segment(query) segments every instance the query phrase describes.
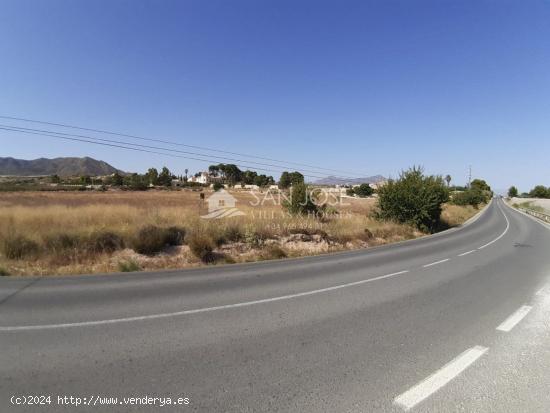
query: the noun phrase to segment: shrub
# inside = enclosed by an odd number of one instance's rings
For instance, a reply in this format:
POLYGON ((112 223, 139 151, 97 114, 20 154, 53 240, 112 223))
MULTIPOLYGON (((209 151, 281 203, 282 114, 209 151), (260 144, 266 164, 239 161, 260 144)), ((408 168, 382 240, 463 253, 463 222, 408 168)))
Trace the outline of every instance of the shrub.
POLYGON ((1 267, 0 268, 0 276, 6 276, 10 275, 8 271, 5 268, 1 267))
POLYGON ((167 238, 167 233, 165 229, 152 225, 148 225, 148 226, 141 228, 138 232, 133 241, 132 246, 135 251, 141 254, 149 255, 153 255, 163 250, 168 245, 167 238))
POLYGON ((191 251, 195 256, 205 263, 210 263, 215 261, 215 254, 213 253, 214 247, 214 243, 212 239, 207 235, 203 233, 193 233, 188 239, 188 244, 191 251))
POLYGON ((186 228, 175 226, 173 226, 166 229, 166 234, 165 232, 166 240, 166 244, 173 246, 182 245, 184 242, 186 232, 186 228))
POLYGON ((107 231, 98 231, 91 234, 88 243, 88 248, 91 252, 100 253, 111 253, 117 250, 124 248, 124 240, 117 234, 113 232, 107 231))
POLYGON ((471 189, 461 192, 454 193, 452 197, 452 203, 456 205, 462 205, 460 206, 470 205, 478 208, 480 204, 484 203, 488 201, 488 196, 486 192, 478 189, 471 189))
POLYGON ((421 168, 414 167, 406 171, 402 172, 398 180, 390 180, 378 190, 379 198, 379 209, 376 215, 381 219, 387 219, 402 223, 410 224, 423 231, 433 232, 438 229, 442 208, 442 204, 448 201, 448 190, 441 176, 425 176, 421 168))
POLYGON ((219 182, 215 182, 212 187, 214 191, 218 191, 224 188, 224 185, 223 184, 219 182))
POLYGON ((316 204, 310 191, 308 191, 308 187, 303 183, 297 183, 292 185, 290 200, 286 200, 283 205, 291 214, 301 214, 305 215, 314 213, 315 214, 319 211, 319 207, 316 204))
POLYGON ((366 183, 360 185, 353 190, 355 194, 356 195, 362 198, 370 196, 374 193, 374 189, 368 184, 366 183))
POLYGON ((238 225, 230 225, 224 229, 224 238, 231 242, 235 242, 242 241, 244 237, 244 235, 241 229, 238 225))
POLYGON ((140 265, 137 261, 130 259, 128 260, 119 262, 118 264, 118 268, 120 272, 133 272, 142 270, 140 265))
POLYGON ((7 258, 12 259, 20 259, 36 254, 38 251, 38 244, 22 235, 10 234, 5 237, 2 247, 3 253, 7 258))
POLYGON ((62 252, 71 249, 75 248, 79 245, 80 241, 79 236, 63 233, 57 233, 59 234, 50 235, 44 238, 44 245, 46 249, 55 252, 62 252))

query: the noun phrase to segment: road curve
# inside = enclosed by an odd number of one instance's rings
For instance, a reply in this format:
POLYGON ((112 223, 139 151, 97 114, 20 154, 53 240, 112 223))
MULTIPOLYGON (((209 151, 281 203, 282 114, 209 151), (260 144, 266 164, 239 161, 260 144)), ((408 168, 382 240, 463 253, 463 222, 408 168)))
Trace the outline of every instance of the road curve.
POLYGON ((168 272, 56 278, 0 278, 0 405, 11 411, 72 411, 75 405, 59 404, 58 396, 78 396, 83 410, 98 411, 404 411, 507 411, 549 411, 550 397, 544 386, 550 384, 550 353, 545 345, 550 337, 550 328, 545 322, 550 314, 550 267, 550 231, 537 221, 513 210, 496 198, 471 225, 418 240, 373 249, 299 259, 168 272), (158 397, 189 398, 187 405, 126 404, 132 398, 158 397), (52 396, 50 404, 36 406, 18 404, 17 395, 52 396), (118 397, 116 407, 101 405, 109 397, 118 397))

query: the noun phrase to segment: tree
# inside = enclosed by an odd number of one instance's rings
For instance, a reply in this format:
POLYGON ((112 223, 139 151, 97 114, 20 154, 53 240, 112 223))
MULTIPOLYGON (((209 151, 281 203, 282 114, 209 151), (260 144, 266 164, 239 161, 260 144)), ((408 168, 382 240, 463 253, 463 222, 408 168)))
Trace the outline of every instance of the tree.
POLYGON ((377 214, 380 219, 387 219, 410 224, 424 231, 434 232, 439 228, 442 204, 449 200, 449 190, 440 176, 425 176, 421 167, 414 167, 406 171, 401 172, 400 177, 396 180, 389 180, 385 185, 378 189, 379 201, 379 209, 377 214))
POLYGON ((301 184, 302 184, 305 182, 304 177, 300 172, 296 171, 291 173, 290 172, 290 177, 292 185, 301 184))
POLYGON ((56 174, 55 174, 50 177, 50 181, 51 183, 55 183, 57 184, 61 182, 61 181, 60 177, 56 174))
POLYGON ((292 214, 301 214, 316 213, 319 209, 314 200, 312 196, 311 192, 308 192, 308 187, 303 183, 298 183, 292 186, 290 200, 284 202, 283 206, 284 205, 288 211, 292 214))
POLYGON ((358 196, 359 197, 364 198, 370 196, 374 193, 374 189, 368 184, 364 183, 353 189, 354 194, 358 196))
POLYGON ((281 189, 285 189, 289 188, 292 183, 291 178, 289 172, 285 171, 284 171, 281 176, 279 182, 279 188, 281 189))
POLYGON ((167 187, 171 186, 172 178, 172 174, 168 168, 167 167, 163 167, 159 175, 158 176, 158 184, 167 187))
POLYGON ((301 184, 305 182, 304 177, 300 172, 296 171, 292 172, 284 171, 281 176, 280 180, 279 181, 279 188, 282 189, 286 189, 290 187, 292 185, 301 184))
POLYGON ((452 179, 450 175, 448 173, 445 177, 445 180, 447 184, 447 187, 450 187, 450 183, 452 179))
POLYGON ((253 171, 247 170, 242 173, 242 183, 246 185, 250 185, 254 184, 254 180, 256 179, 258 175, 257 173, 253 171))
POLYGON ((188 170, 187 168, 184 170, 185 174, 185 181, 189 180, 188 179, 188 170))
POLYGON ((142 175, 135 173, 125 177, 125 184, 132 190, 146 190, 148 186, 146 175, 142 175))
POLYGON ((91 183, 91 177, 88 175, 84 175, 80 176, 80 183, 84 185, 87 185, 91 183))
POLYGON ((254 179, 253 184, 254 184, 260 187, 265 187, 274 183, 273 177, 269 176, 264 175, 266 174, 260 174, 262 175, 257 175, 254 179))
POLYGON ((482 191, 491 191, 491 187, 487 184, 485 180, 479 179, 475 179, 471 182, 470 187, 472 189, 478 189, 482 191))
POLYGON ((541 185, 537 185, 529 192, 529 196, 533 198, 550 198, 550 188, 546 188, 545 186, 541 185))
POLYGON ((147 171, 146 176, 150 184, 154 185, 158 185, 158 182, 159 174, 156 168, 151 168, 147 171))
POLYGON ((114 186, 122 186, 124 182, 124 180, 122 176, 117 172, 115 172, 112 176, 112 183, 110 183, 114 186))
POLYGON ((513 186, 511 186, 508 191, 508 197, 511 198, 518 197, 518 191, 517 187, 513 186))
POLYGON ((219 182, 215 182, 212 187, 215 192, 219 191, 219 190, 224 188, 224 185, 223 184, 219 182))

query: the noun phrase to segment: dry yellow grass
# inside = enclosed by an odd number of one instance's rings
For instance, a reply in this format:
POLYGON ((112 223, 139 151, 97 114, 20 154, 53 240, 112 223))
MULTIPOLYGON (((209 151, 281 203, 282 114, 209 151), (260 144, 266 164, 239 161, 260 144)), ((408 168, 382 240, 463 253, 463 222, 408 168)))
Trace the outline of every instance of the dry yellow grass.
MULTIPOLYGON (((378 245, 417 237, 423 234, 407 225, 378 221, 370 217, 376 201, 372 199, 343 199, 336 209, 339 213, 326 219, 288 216, 279 205, 267 201, 261 206, 251 206, 257 197, 245 192, 237 191, 231 192, 237 198, 237 206, 246 216, 217 220, 203 220, 199 215, 207 213, 206 206, 201 202, 198 191, 150 191, 146 192, 109 192, 61 193, 25 192, 0 194, 0 244, 21 234, 39 246, 39 251, 21 259, 7 259, 5 252, 0 256, 0 269, 14 275, 38 275, 112 272, 126 267, 147 270, 203 265, 186 245, 171 247, 156 256, 142 256, 128 248, 111 253, 93 252, 81 247, 97 231, 109 231, 121 237, 128 244, 139 229, 147 225, 163 227, 178 226, 185 228, 188 234, 200 232, 210 237, 217 246, 224 262, 242 262, 286 256, 296 256, 378 245), (294 241, 289 238, 294 233, 315 233, 316 231, 325 238, 317 242, 294 241), (61 236, 68 246, 59 251, 45 248, 61 236)), ((473 208, 445 206, 443 217, 452 226, 462 223, 476 212, 473 208)))
POLYGON ((450 204, 445 204, 442 211, 441 220, 445 223, 450 227, 454 227, 462 224, 472 217, 482 209, 483 205, 477 209, 470 205, 465 206, 461 206, 450 204))

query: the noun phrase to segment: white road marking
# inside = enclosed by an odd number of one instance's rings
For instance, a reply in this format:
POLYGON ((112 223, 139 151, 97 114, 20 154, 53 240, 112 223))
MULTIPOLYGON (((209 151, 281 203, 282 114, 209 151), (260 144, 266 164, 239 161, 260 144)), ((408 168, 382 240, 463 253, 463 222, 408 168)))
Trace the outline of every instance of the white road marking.
POLYGON ((484 245, 480 247, 478 247, 478 250, 480 250, 492 244, 500 239, 506 234, 509 229, 510 225, 510 223, 506 215, 500 206, 501 205, 497 203, 497 205, 500 210, 505 218, 506 222, 506 227, 503 233, 498 236, 498 237, 484 245))
POLYGON ((439 264, 445 262, 449 261, 449 258, 448 258, 446 259, 445 259, 434 262, 424 265, 422 266, 424 267, 428 267, 439 264))
POLYGON ((530 306, 525 306, 525 305, 521 307, 514 313, 498 326, 496 329, 500 331, 507 332, 511 331, 513 327, 519 323, 530 311, 533 308, 530 306))
POLYGON ((476 346, 467 350, 461 354, 442 368, 404 393, 394 399, 394 404, 407 411, 433 394, 443 387, 456 377, 472 364, 489 349, 481 346, 476 346))
POLYGON ((0 326, 0 332, 53 329, 62 328, 91 326, 148 320, 188 315, 249 306, 286 300, 323 293, 376 281, 404 274, 410 272, 408 270, 401 271, 372 278, 338 285, 330 287, 299 293, 257 300, 225 305, 173 312, 123 318, 67 323, 38 325, 16 326, 0 326))
POLYGON ((470 254, 476 251, 477 250, 473 250, 460 254, 457 255, 461 257, 469 254, 470 254))

